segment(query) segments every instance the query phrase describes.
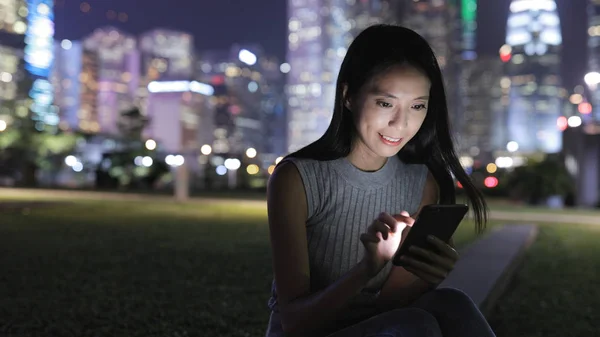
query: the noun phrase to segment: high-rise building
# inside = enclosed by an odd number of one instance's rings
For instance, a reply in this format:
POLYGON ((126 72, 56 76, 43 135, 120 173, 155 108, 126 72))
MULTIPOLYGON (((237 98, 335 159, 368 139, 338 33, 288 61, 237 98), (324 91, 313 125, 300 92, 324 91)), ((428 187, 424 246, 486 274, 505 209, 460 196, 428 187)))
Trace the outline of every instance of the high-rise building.
POLYGON ((135 37, 127 34, 113 27, 98 28, 89 36, 83 40, 85 72, 89 72, 91 67, 95 68, 95 79, 84 76, 84 80, 93 82, 86 83, 87 90, 96 90, 95 111, 86 110, 95 106, 87 103, 80 113, 84 116, 96 115, 95 121, 90 124, 83 123, 84 131, 99 132, 115 135, 118 131, 118 121, 122 112, 132 108, 136 104, 135 99, 138 89, 140 73, 139 54, 135 37), (89 63, 95 62, 94 67, 89 63))
MULTIPOLYGON (((60 121, 60 128, 64 130, 82 130, 99 131, 99 125, 96 120, 90 120, 91 114, 90 109, 86 107, 83 110, 81 104, 83 96, 82 88, 80 81, 83 76, 82 67, 83 45, 79 42, 66 41, 55 42, 55 60, 50 77, 54 90, 54 101, 59 110, 60 121)), ((96 96, 94 91, 93 97, 95 101, 96 96)))
POLYGON ((210 85, 194 81, 156 81, 150 83, 148 87, 150 94, 147 100, 146 115, 151 120, 144 133, 145 137, 158 141, 160 151, 176 154, 192 155, 200 151, 206 129, 213 129, 212 118, 212 106, 210 98, 215 90, 210 85))
POLYGON ((560 24, 555 0, 513 0, 510 5, 510 13, 508 18, 506 42, 500 52, 502 60, 506 63, 506 74, 511 82, 507 98, 508 103, 498 130, 502 134, 496 137, 495 148, 499 151, 506 151, 510 142, 509 151, 519 154, 542 153, 554 153, 561 150, 562 142, 561 133, 556 124, 561 112, 563 90, 561 90, 560 65, 560 50, 562 41, 560 24))
POLYGON ((464 46, 460 39, 466 36, 461 34, 462 28, 457 0, 418 0, 404 2, 402 25, 414 30, 429 42, 436 56, 444 76, 448 108, 454 133, 458 139, 464 125, 462 94, 459 85, 460 80, 461 64, 463 57, 472 58, 474 50, 473 27, 474 14, 471 2, 463 1, 463 14, 469 29, 465 32, 467 39, 464 46), (462 49, 466 47, 471 49, 462 49))
MULTIPOLYGON (((576 202, 578 206, 596 207, 600 206, 600 89, 596 83, 599 82, 598 75, 600 71, 600 0, 588 0, 587 14, 588 32, 587 43, 588 59, 587 70, 588 74, 584 79, 588 84, 590 96, 590 101, 581 103, 576 111, 571 112, 571 118, 581 118, 583 122, 581 126, 575 125, 568 127, 569 120, 562 119, 564 131, 563 136, 563 154, 571 165, 571 169, 576 181, 576 202), (591 109, 588 107, 591 102, 591 109)), ((582 94, 583 90, 577 93, 582 94)))
POLYGON ((24 50, 0 45, 0 120, 5 128, 13 123, 14 117, 23 117, 27 116, 29 108, 26 104, 28 91, 31 88, 26 84, 30 82, 24 80, 27 76, 22 62, 24 50))
MULTIPOLYGON (((600 0, 589 0, 588 7, 588 37, 587 41, 588 47, 588 72, 600 72, 600 0)), ((594 120, 600 122, 600 87, 596 85, 596 87, 591 87, 591 94, 593 110, 592 116, 594 120)))
POLYGON ((287 92, 289 100, 288 111, 288 151, 292 152, 320 138, 327 128, 331 119, 334 105, 336 80, 341 63, 349 45, 359 32, 371 25, 379 23, 393 23, 399 21, 398 1, 388 0, 354 1, 330 0, 288 0, 288 47, 287 60, 290 66, 287 81, 287 92))
POLYGON ((477 4, 476 0, 461 0, 460 5, 460 22, 458 35, 460 39, 457 49, 461 53, 454 53, 453 58, 459 62, 457 80, 453 86, 457 97, 456 103, 454 109, 462 115, 461 119, 456 119, 453 124, 459 124, 460 130, 455 130, 456 138, 458 142, 457 150, 461 155, 472 156, 476 156, 480 154, 481 150, 479 145, 473 142, 481 137, 475 135, 471 135, 466 120, 471 112, 468 110, 480 106, 481 102, 471 102, 471 98, 478 101, 480 97, 473 97, 473 92, 479 90, 471 86, 472 81, 477 79, 479 75, 480 67, 481 62, 477 62, 476 44, 477 12, 477 4))
POLYGON ((461 42, 461 56, 463 60, 472 60, 477 58, 476 48, 477 15, 477 0, 460 0, 461 42))
POLYGON ((141 35, 139 39, 139 47, 141 54, 142 87, 153 81, 168 81, 191 80, 193 76, 194 41, 192 36, 187 33, 178 31, 163 29, 155 29, 141 35))
POLYGON ((268 56, 259 45, 235 45, 228 51, 214 51, 201 54, 197 63, 199 80, 211 83, 215 88, 215 125, 213 150, 217 153, 225 153, 242 154, 249 148, 254 148, 261 154, 275 154, 280 155, 285 153, 286 133, 284 102, 284 77, 280 69, 280 64, 276 58, 268 56))
POLYGON ((492 155, 493 151, 491 135, 492 131, 495 126, 494 119, 494 111, 498 110, 499 99, 501 95, 502 85, 506 85, 507 78, 501 80, 503 71, 502 62, 496 57, 491 57, 479 56, 477 59, 466 62, 463 67, 463 74, 467 88, 464 99, 464 125, 460 145, 461 153, 487 161, 493 160, 492 155))
POLYGON ((28 22, 25 34, 25 43, 24 54, 25 68, 33 82, 29 95, 32 99, 32 104, 30 108, 36 129, 43 130, 50 126, 50 131, 56 129, 59 123, 58 108, 53 105, 53 89, 51 84, 48 79, 54 60, 54 19, 53 0, 28 0, 27 17, 28 22))
POLYGON ((27 29, 27 20, 28 10, 26 0, 0 0, 0 31, 8 33, 21 35, 25 33, 27 29))
POLYGON ((139 104, 144 114, 149 118, 150 122, 144 133, 146 137, 156 140, 160 146, 159 150, 191 156, 199 151, 206 133, 206 129, 212 128, 212 104, 210 100, 215 90, 211 85, 194 80, 194 44, 193 37, 188 33, 164 29, 156 29, 140 35, 139 42, 141 75, 138 92, 139 104))

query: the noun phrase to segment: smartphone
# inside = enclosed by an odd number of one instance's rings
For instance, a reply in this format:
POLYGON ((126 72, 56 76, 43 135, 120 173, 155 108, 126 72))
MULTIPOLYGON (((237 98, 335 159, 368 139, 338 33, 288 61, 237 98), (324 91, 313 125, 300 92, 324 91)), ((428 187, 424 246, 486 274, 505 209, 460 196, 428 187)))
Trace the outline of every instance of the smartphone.
POLYGON ((469 209, 468 205, 458 204, 453 205, 427 205, 422 208, 418 216, 409 233, 393 258, 393 264, 397 266, 402 266, 403 264, 400 257, 409 253, 408 249, 413 245, 427 249, 436 249, 433 245, 427 241, 427 236, 432 235, 447 243, 450 239, 467 213, 469 209))

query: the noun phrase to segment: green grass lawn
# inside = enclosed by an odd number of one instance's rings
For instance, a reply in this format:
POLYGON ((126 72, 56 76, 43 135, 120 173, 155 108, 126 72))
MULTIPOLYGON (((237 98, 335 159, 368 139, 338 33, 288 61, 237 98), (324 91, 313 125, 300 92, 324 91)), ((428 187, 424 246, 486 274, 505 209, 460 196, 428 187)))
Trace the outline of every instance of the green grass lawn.
POLYGON ((540 232, 538 238, 528 252, 523 266, 505 295, 500 300, 491 317, 490 321, 499 337, 560 337, 564 336, 575 337, 597 336, 600 319, 600 247, 600 226, 564 225, 540 225, 540 232))
POLYGON ((3 214, 0 226, 0 264, 2 268, 0 279, 0 336, 28 336, 254 336, 262 334, 268 314, 266 304, 271 277, 271 267, 264 207, 245 207, 237 205, 183 205, 146 202, 81 202, 72 205, 46 209, 31 209, 28 214, 3 214))
MULTIPOLYGON (((72 203, 44 208, 32 208, 24 211, 0 210, 0 336, 263 336, 269 313, 266 306, 272 277, 265 206, 260 204, 238 204, 226 201, 211 205, 197 201, 181 204, 152 201, 112 201, 80 200, 72 203)), ((586 226, 544 226, 514 286, 502 300, 491 321, 501 336, 589 336, 592 328, 592 308, 600 307, 599 285, 600 249, 595 243, 600 239, 600 231, 586 226)), ((473 224, 465 222, 454 237, 459 247, 474 239, 473 224)))

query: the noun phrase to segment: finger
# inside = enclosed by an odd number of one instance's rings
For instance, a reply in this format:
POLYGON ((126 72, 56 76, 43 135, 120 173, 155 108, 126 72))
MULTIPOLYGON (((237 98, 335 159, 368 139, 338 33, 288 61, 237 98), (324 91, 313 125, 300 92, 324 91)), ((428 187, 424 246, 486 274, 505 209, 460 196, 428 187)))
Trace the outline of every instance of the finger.
POLYGON ((368 232, 372 234, 375 234, 379 232, 382 234, 383 239, 387 239, 388 235, 388 234, 391 230, 391 228, 386 224, 378 220, 376 220, 371 224, 373 225, 369 226, 368 232))
POLYGON ((406 266, 407 265, 413 268, 427 273, 440 278, 447 278, 447 271, 440 268, 427 263, 405 255, 400 258, 406 266))
POLYGON ((371 242, 376 243, 380 242, 380 240, 377 236, 367 233, 363 233, 362 235, 361 233, 360 240, 364 243, 366 243, 371 242))
POLYGON ((453 260, 445 256, 440 255, 430 250, 424 249, 420 247, 414 246, 409 247, 409 252, 416 257, 418 257, 423 260, 432 262, 448 271, 454 270, 454 264, 455 264, 453 260))
POLYGON ((421 279, 429 283, 434 284, 439 284, 445 279, 438 277, 437 277, 419 270, 411 267, 409 266, 404 266, 403 268, 421 279))
POLYGON ((405 212, 407 211, 404 211, 400 214, 394 215, 394 219, 397 221, 405 224, 405 226, 412 227, 415 221, 414 219, 409 216, 404 215, 409 213, 405 212))
POLYGON ((457 261, 459 259, 459 255, 457 251, 452 247, 445 242, 436 237, 432 235, 431 235, 427 237, 428 242, 432 243, 435 247, 439 249, 442 254, 443 255, 453 260, 453 261, 457 261))
POLYGON ((381 222, 385 224, 390 228, 392 232, 397 232, 398 222, 394 217, 389 214, 384 212, 385 213, 381 213, 377 219, 381 222))
POLYGON ((415 220, 416 219, 412 218, 408 212, 408 211, 403 210, 400 214, 400 215, 406 218, 406 222, 408 226, 412 226, 414 224, 415 220))

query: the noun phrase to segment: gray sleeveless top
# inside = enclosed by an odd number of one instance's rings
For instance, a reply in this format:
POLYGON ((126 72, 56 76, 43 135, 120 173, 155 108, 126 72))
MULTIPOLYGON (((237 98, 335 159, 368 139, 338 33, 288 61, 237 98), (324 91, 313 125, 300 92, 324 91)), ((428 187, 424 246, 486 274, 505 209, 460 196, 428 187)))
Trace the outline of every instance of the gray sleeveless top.
MULTIPOLYGON (((392 156, 382 168, 374 172, 361 171, 344 158, 328 161, 320 161, 309 159, 286 158, 296 166, 301 176, 305 190, 308 209, 308 218, 306 222, 310 273, 311 292, 318 292, 333 283, 360 262, 365 252, 359 237, 382 211, 395 215, 406 209, 411 215, 417 211, 421 201, 427 174, 426 165, 404 164, 397 156, 392 156)), ((374 302, 375 294, 381 289, 391 270, 392 264, 388 263, 377 276, 370 280, 361 293, 351 300, 351 306, 356 308, 357 315, 374 302)), ((274 312, 278 312, 276 285, 274 280, 272 288, 272 295, 269 301, 269 308, 274 312)), ((277 324, 271 317, 271 325, 277 324)))

